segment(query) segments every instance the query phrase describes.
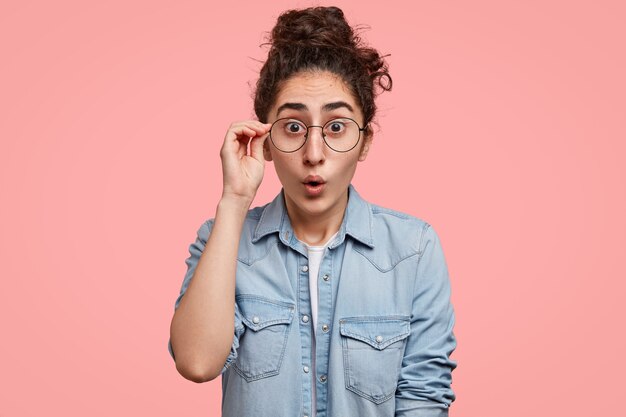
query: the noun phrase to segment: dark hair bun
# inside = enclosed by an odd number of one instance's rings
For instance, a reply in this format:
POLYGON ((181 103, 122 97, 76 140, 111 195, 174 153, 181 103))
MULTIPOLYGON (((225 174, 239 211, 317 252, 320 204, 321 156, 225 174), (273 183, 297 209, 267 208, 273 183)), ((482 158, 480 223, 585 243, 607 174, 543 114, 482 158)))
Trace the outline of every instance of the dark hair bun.
POLYGON ((334 7, 318 7, 310 9, 306 14, 298 10, 291 10, 284 13, 279 17, 276 26, 272 29, 270 40, 274 48, 301 46, 347 48, 355 48, 355 42, 353 30, 348 24, 341 9, 334 7))
POLYGON ((296 49, 308 48, 340 50, 340 53, 352 54, 367 70, 383 90, 391 90, 391 79, 386 71, 386 66, 384 60, 376 50, 363 45, 361 39, 352 27, 346 21, 343 11, 337 7, 313 7, 305 10, 289 10, 280 15, 270 35, 269 42, 272 46, 270 53, 280 51, 285 54, 296 49))

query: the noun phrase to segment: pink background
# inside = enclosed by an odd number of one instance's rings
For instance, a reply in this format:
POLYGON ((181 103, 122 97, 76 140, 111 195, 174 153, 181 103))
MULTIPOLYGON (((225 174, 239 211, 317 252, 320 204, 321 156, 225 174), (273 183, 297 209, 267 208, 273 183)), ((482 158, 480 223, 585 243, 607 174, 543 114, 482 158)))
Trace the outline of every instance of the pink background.
MULTIPOLYGON (((281 10, 318 3, 278 1, 230 1, 215 7, 200 1, 111 1, 107 2, 14 0, 0 4, 0 258, 2 286, 0 293, 0 416, 219 416, 221 382, 195 384, 180 377, 167 350, 169 325, 184 273, 188 247, 202 221, 213 216, 222 188, 219 149, 230 121, 252 117, 251 88, 266 50, 258 47, 281 10)), ((353 183, 366 199, 419 216, 434 225, 442 240, 451 272, 458 344, 453 386, 458 398, 451 408, 451 416, 595 416, 619 413, 623 384, 626 222, 625 26, 626 8, 622 1, 477 1, 338 2, 351 22, 371 25, 364 38, 387 54, 395 89, 380 97, 379 127, 368 160, 360 165, 353 183)), ((268 202, 281 188, 270 162, 254 205, 268 202)))

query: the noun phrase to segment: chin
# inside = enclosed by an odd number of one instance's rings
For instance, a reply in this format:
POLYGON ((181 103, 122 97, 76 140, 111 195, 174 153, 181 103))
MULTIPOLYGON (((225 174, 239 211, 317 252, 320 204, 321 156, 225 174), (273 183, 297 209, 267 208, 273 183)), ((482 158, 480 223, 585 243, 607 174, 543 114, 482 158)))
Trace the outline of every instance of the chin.
POLYGON ((328 196, 325 195, 321 196, 313 197, 307 196, 301 189, 294 193, 287 191, 286 196, 291 202, 304 212, 311 213, 318 213, 322 211, 327 208, 328 204, 328 196))

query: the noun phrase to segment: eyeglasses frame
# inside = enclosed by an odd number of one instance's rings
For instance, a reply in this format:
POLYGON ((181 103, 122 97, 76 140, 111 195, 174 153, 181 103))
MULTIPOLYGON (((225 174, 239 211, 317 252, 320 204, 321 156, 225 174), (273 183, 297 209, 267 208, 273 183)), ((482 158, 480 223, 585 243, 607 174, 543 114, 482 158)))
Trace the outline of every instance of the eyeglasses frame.
POLYGON ((361 133, 367 129, 367 125, 364 127, 360 127, 359 123, 355 120, 351 118, 347 117, 337 117, 332 119, 328 121, 322 126, 316 125, 311 125, 307 126, 304 122, 296 118, 290 117, 286 117, 275 120, 272 124, 269 131, 269 136, 272 143, 275 148, 281 152, 286 153, 292 153, 297 151, 303 147, 306 143, 308 139, 309 132, 309 128, 313 127, 317 127, 322 128, 322 137, 326 146, 335 152, 343 153, 348 152, 355 148, 360 141, 361 133), (347 119, 353 121, 357 125, 359 132, 359 136, 354 146, 349 149, 344 151, 340 151, 332 148, 326 140, 326 136, 324 133, 324 127, 330 123, 339 119, 347 119), (305 134, 303 143, 296 149, 292 151, 285 151, 276 146, 274 142, 272 137, 271 132, 275 124, 281 120, 285 120, 290 119, 295 120, 302 123, 307 129, 305 134))

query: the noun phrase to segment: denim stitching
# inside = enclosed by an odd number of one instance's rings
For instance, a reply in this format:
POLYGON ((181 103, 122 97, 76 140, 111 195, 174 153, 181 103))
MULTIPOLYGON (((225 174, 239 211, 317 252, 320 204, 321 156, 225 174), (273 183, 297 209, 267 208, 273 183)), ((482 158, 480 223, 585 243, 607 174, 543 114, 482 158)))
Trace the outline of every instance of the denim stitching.
POLYGON ((390 339, 383 342, 379 343, 374 340, 367 338, 361 336, 347 331, 342 331, 342 335, 350 337, 354 339, 360 340, 375 348, 379 350, 383 350, 384 349, 393 343, 399 340, 406 338, 410 334, 409 332, 398 335, 390 339))
POLYGON ((249 300, 266 304, 277 306, 284 308, 288 308, 290 311, 288 317, 283 317, 271 320, 266 321, 261 324, 256 324, 251 322, 246 315, 242 313, 242 318, 246 325, 255 331, 260 330, 272 324, 277 324, 281 323, 288 324, 292 322, 295 307, 293 304, 277 301, 271 300, 267 298, 259 296, 241 295, 236 297, 238 301, 249 300))
POLYGON ((357 247, 354 247, 354 251, 358 253, 371 263, 373 266, 381 272, 385 273, 390 271, 394 269, 399 263, 407 259, 420 254, 419 252, 412 253, 398 260, 395 264, 391 265, 388 269, 383 268, 376 263, 357 247))
POLYGON ((372 212, 375 214, 388 214, 398 218, 405 219, 417 219, 416 217, 411 215, 390 209, 379 206, 372 204, 371 203, 372 208, 372 212))
POLYGON ((282 366, 283 361, 287 343, 287 339, 291 328, 288 324, 285 327, 284 335, 282 345, 281 355, 280 356, 275 370, 270 371, 255 375, 246 376, 243 371, 235 362, 233 369, 248 382, 257 380, 272 376, 278 375, 282 366))
POLYGON ((417 264, 415 268, 415 273, 413 285, 413 293, 412 291, 413 296, 412 311, 414 311, 416 297, 415 296, 417 285, 418 277, 418 273, 422 257, 425 250, 422 246, 422 242, 424 241, 424 237, 427 231, 430 226, 431 225, 425 222, 422 227, 421 232, 419 236, 418 243, 418 251, 419 257, 417 261, 417 264))
MULTIPOLYGON (((280 372, 286 349, 288 336, 291 328, 290 324, 293 318, 294 306, 285 302, 270 300, 264 297, 258 296, 250 296, 249 295, 236 297, 240 300, 243 299, 248 299, 289 308, 290 314, 287 319, 284 318, 272 320, 264 323, 262 327, 258 327, 248 326, 254 331, 259 331, 267 327, 271 324, 285 324, 285 328, 283 332, 284 336, 283 337, 281 353, 274 370, 255 375, 246 375, 246 372, 238 366, 238 365, 235 361, 233 368, 236 372, 248 382, 276 375, 280 372)), ((247 325, 249 321, 243 313, 242 316, 247 325)))
POLYGON ((240 262, 248 266, 252 266, 255 263, 267 257, 274 247, 278 245, 278 239, 274 244, 270 245, 268 244, 267 246, 267 250, 264 254, 259 257, 255 259, 250 258, 246 259, 240 258, 238 255, 237 260, 240 262))
POLYGON ((357 317, 347 317, 340 320, 340 333, 345 336, 351 337, 364 342, 371 346, 380 350, 384 349, 391 344, 408 337, 410 333, 410 324, 408 316, 388 316, 388 317, 377 319, 367 318, 369 319, 364 319, 357 317), (402 320, 400 324, 405 328, 408 323, 409 327, 409 330, 395 336, 383 342, 379 343, 374 340, 362 336, 344 329, 341 324, 352 321, 351 319, 358 319, 353 322, 388 322, 402 320), (391 317, 397 317, 395 319, 391 317))
MULTIPOLYGON (((350 364, 348 342, 346 336, 342 340, 342 345, 344 365, 344 377, 346 389, 353 392, 362 397, 379 405, 387 401, 394 396, 397 388, 397 380, 393 390, 390 394, 380 397, 375 396, 369 393, 367 393, 353 386, 350 382, 350 364)), ((375 322, 381 322, 394 320, 392 317, 397 317, 406 318, 406 316, 391 316, 386 318, 374 319, 369 319, 366 321, 375 322)), ((391 340, 398 339, 393 341, 406 339, 410 332, 408 333, 396 336, 388 341, 385 348, 392 344, 391 340)), ((341 334, 350 337, 347 333, 342 330, 341 334)), ((340 323, 346 323, 344 319, 340 319, 340 323)), ((350 317, 345 319, 351 319, 360 317, 350 317)), ((355 337, 359 340, 363 340, 361 337, 355 337)), ((382 347, 379 351, 384 349, 382 347)))

